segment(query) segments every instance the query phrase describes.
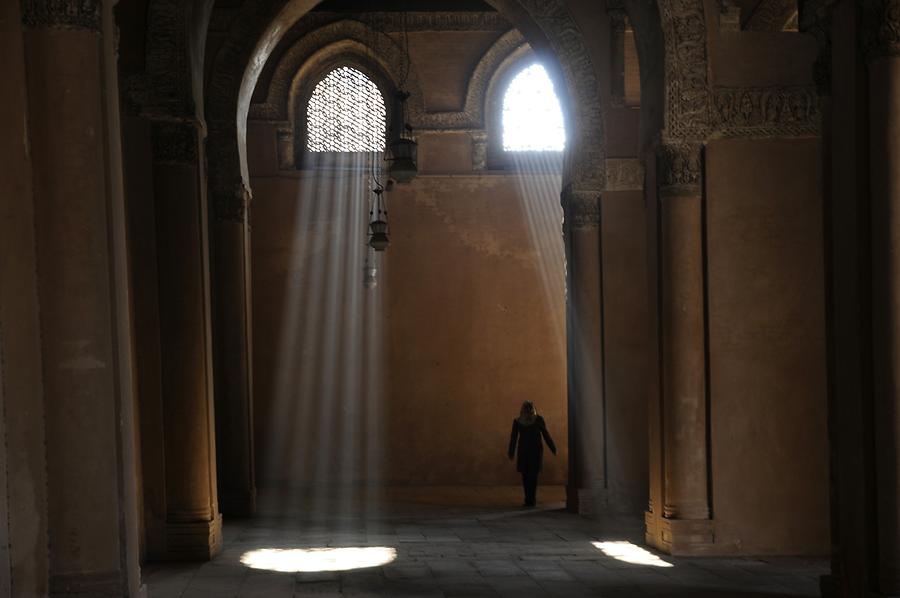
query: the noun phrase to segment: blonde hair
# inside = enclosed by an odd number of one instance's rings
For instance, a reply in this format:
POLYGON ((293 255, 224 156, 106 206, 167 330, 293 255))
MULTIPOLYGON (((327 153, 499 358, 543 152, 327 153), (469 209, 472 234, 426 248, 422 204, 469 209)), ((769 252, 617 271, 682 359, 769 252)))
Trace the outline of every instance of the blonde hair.
POLYGON ((524 401, 521 407, 520 411, 520 415, 532 415, 537 416, 537 411, 532 401, 524 401))

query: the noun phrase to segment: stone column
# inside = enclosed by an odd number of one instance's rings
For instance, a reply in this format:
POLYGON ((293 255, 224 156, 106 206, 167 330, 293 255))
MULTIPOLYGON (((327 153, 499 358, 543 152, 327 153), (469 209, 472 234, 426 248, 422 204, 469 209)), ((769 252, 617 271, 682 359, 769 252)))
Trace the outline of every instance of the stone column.
POLYGON ((605 504, 605 451, 606 425, 604 407, 602 321, 602 267, 600 245, 600 192, 576 191, 568 188, 563 191, 562 200, 565 217, 567 285, 567 332, 569 372, 568 408, 569 414, 569 481, 567 485, 567 502, 570 509, 587 514, 603 511, 605 504))
POLYGON ((900 595, 900 0, 882 0, 871 5, 866 34, 869 78, 870 170, 872 273, 873 389, 874 448, 877 521, 877 591, 882 595, 900 595))
POLYGON ((223 514, 240 517, 250 516, 255 512, 256 496, 254 467, 252 378, 249 226, 246 218, 250 197, 249 191, 243 184, 237 183, 229 187, 214 190, 213 251, 214 285, 213 289, 215 352, 217 427, 220 435, 229 440, 219 444, 219 485, 223 514))
POLYGON ((200 124, 189 119, 156 120, 152 125, 158 266, 161 363, 161 384, 165 446, 166 522, 165 559, 209 559, 221 548, 221 516, 218 512, 211 351, 207 206, 205 192, 200 124))
POLYGON ((672 553, 696 553, 713 542, 708 497, 706 349, 701 146, 683 143, 662 145, 658 155, 658 279, 661 412, 662 476, 662 511, 655 546, 672 553))
POLYGON ((34 201, 27 98, 27 76, 20 2, 0 3, 0 56, 4 57, 5 84, 0 90, 0 159, 0 246, 0 270, 3 282, 0 286, 0 396, 4 416, 5 469, 0 474, 15 483, 4 483, 2 500, 7 510, 2 516, 7 519, 6 535, 0 540, 9 547, 8 556, 0 556, 0 566, 7 567, 10 579, 0 573, 0 596, 9 596, 9 585, 13 582, 21 596, 45 596, 48 591, 46 444, 45 440, 40 325, 37 295, 37 265, 35 252, 34 201))
POLYGON ((110 69, 114 72, 111 11, 98 1, 68 1, 30 0, 23 3, 29 134, 33 173, 34 222, 46 434, 49 594, 72 596, 133 596, 142 592, 132 550, 138 520, 129 501, 133 494, 131 393, 126 383, 130 378, 127 350, 127 301, 121 302, 125 275, 114 251, 123 250, 124 229, 118 173, 118 146, 110 141, 117 131, 115 87, 109 88, 110 69))

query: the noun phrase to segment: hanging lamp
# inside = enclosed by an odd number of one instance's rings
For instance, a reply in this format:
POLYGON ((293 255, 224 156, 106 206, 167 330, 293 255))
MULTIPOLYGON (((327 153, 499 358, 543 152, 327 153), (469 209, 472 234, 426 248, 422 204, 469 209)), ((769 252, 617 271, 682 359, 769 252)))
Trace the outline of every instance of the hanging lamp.
POLYGON ((404 47, 405 69, 398 88, 397 97, 400 107, 401 126, 397 128, 397 133, 390 145, 390 161, 389 176, 398 183, 409 183, 417 174, 417 144, 412 135, 413 130, 408 120, 407 102, 411 94, 404 89, 411 67, 405 11, 402 15, 402 31, 404 47))

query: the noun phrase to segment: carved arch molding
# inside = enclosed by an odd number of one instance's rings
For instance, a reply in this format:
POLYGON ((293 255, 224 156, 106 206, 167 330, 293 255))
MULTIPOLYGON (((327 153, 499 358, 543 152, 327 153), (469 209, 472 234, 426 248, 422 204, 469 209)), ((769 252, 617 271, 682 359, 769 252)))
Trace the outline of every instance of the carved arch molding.
MULTIPOLYGON (((227 218, 244 212, 234 203, 247 202, 247 183, 243 177, 239 146, 245 133, 238 130, 236 117, 241 86, 246 67, 253 58, 257 41, 285 4, 284 0, 247 0, 240 8, 229 15, 226 39, 213 61, 206 94, 207 102, 209 174, 210 189, 217 216, 227 218)), ((567 95, 565 103, 569 113, 573 140, 567 161, 567 179, 574 188, 601 191, 605 182, 605 133, 599 83, 581 31, 561 0, 519 0, 519 4, 542 32, 558 62, 565 84, 567 95)), ((478 119, 479 115, 469 110, 470 105, 467 97, 466 108, 455 117, 419 112, 419 128, 428 128, 429 119, 445 125, 448 119, 456 119, 456 129, 478 119)), ((257 114, 262 115, 271 110, 277 115, 280 108, 271 93, 283 94, 291 88, 280 84, 270 89, 265 104, 257 114)), ((505 43, 514 44, 514 38, 510 37, 505 43)))

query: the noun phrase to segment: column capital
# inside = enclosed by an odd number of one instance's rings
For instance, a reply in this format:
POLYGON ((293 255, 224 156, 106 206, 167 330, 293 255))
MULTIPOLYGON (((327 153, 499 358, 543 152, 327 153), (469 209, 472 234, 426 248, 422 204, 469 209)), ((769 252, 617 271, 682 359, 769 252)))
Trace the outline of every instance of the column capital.
POLYGON ((891 58, 900 57, 900 0, 868 0, 863 3, 863 30, 861 34, 863 49, 868 61, 884 58, 891 58))
POLYGON ((670 192, 683 194, 692 193, 699 193, 702 182, 702 143, 693 141, 668 141, 660 145, 657 150, 657 175, 659 187, 670 192))
POLYGON ((198 148, 200 138, 203 133, 203 126, 199 121, 193 120, 163 119, 152 119, 152 137, 153 159, 155 164, 174 164, 197 165, 199 153, 198 148))
POLYGON ((245 221, 247 209, 252 198, 252 191, 242 182, 216 189, 213 194, 215 215, 216 219, 221 221, 241 223, 245 221))
POLYGON ((561 201, 565 218, 571 229, 598 229, 600 224, 600 192, 591 190, 574 190, 568 187, 561 193, 561 201))
POLYGON ((96 32, 101 32, 101 0, 23 0, 22 7, 22 20, 24 25, 31 28, 44 28, 49 27, 66 28, 96 32))

